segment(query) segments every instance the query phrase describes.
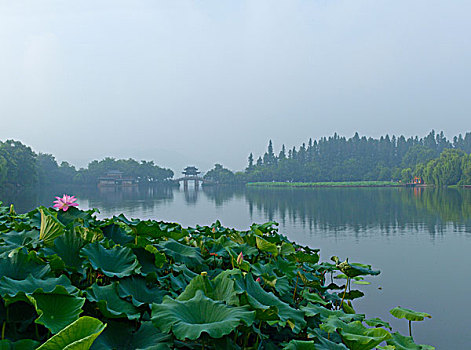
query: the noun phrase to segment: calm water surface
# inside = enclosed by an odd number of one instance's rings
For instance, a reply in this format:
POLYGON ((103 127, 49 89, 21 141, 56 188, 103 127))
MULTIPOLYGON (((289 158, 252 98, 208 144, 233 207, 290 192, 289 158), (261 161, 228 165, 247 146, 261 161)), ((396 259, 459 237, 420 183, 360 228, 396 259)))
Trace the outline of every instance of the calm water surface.
POLYGON ((471 249, 471 190, 443 189, 370 188, 274 189, 191 188, 187 191, 169 188, 111 190, 81 189, 67 190, 55 188, 36 192, 0 193, 0 198, 5 204, 14 203, 17 211, 28 211, 38 205, 51 205, 54 196, 66 192, 78 196, 81 209, 100 208, 100 218, 123 213, 129 217, 180 222, 183 226, 207 225, 219 219, 223 225, 245 230, 254 222, 276 221, 280 223, 280 232, 299 243, 321 249, 321 260, 329 260, 332 255, 338 255, 342 260, 348 257, 351 262, 367 263, 382 271, 380 275, 369 279, 373 284, 363 287, 366 296, 354 303, 355 308, 369 317, 379 317, 390 322, 395 330, 407 334, 407 321, 394 319, 387 311, 398 305, 430 313, 434 318, 413 324, 413 334, 416 341, 433 345, 440 349, 471 349, 470 305, 467 298, 471 289, 470 255, 471 249))

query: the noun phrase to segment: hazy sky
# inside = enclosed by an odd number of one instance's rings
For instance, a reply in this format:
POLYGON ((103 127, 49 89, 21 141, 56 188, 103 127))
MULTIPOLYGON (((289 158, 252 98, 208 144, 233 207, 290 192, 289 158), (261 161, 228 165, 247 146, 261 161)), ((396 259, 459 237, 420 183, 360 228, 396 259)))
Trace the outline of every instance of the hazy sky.
POLYGON ((376 137, 386 134, 424 135, 432 129, 444 131, 448 137, 471 130, 471 1, 447 0, 400 1, 360 0, 340 1, 210 0, 126 1, 23 1, 0 0, 0 139, 14 138, 31 146, 34 150, 53 154, 78 166, 85 166, 90 160, 107 156, 154 160, 177 171, 185 165, 194 164, 205 170, 217 161, 233 169, 243 169, 250 151, 257 155, 265 151, 269 138, 273 140, 276 152, 284 142, 289 148, 306 140, 334 134, 352 136, 354 132, 376 137))

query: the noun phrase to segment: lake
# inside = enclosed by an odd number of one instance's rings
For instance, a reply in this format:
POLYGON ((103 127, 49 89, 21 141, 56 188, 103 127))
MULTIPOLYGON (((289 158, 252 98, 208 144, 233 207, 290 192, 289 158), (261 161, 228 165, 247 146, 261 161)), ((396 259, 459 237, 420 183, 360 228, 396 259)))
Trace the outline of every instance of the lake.
POLYGON ((178 222, 185 226, 206 225, 219 220, 226 226, 245 230, 254 222, 278 221, 280 232, 298 243, 321 249, 321 260, 329 260, 332 255, 338 255, 343 260, 348 257, 350 262, 367 263, 382 271, 379 276, 368 278, 372 285, 361 286, 366 296, 353 303, 356 310, 370 317, 379 317, 391 323, 394 329, 406 335, 408 331, 407 321, 394 319, 388 312, 396 305, 430 313, 434 318, 412 324, 415 342, 434 345, 439 349, 468 349, 471 343, 468 296, 471 285, 469 254, 471 250, 471 190, 420 188, 360 188, 272 189, 208 187, 197 190, 191 187, 186 191, 176 188, 157 187, 144 189, 71 189, 51 188, 33 192, 0 193, 0 199, 5 204, 14 203, 17 211, 22 212, 30 210, 38 205, 51 206, 55 195, 76 194, 81 209, 100 208, 100 218, 122 213, 130 217, 178 222))

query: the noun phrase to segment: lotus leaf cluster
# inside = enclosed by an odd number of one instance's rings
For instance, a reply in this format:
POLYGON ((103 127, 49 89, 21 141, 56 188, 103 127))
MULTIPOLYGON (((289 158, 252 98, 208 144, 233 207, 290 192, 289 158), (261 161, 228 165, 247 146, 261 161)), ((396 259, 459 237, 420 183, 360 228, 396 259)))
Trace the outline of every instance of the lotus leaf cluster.
MULTIPOLYGON (((211 225, 185 228, 178 224, 151 220, 128 219, 123 215, 98 220, 95 210, 83 211, 71 206, 67 211, 57 211, 51 208, 39 207, 23 215, 0 205, 0 311, 1 333, 0 349, 148 349, 372 349, 376 347, 387 349, 433 349, 429 346, 415 344, 412 338, 393 332, 389 324, 377 318, 369 319, 354 311, 353 300, 364 295, 360 291, 351 289, 351 280, 362 282, 364 276, 379 274, 368 265, 350 263, 333 257, 335 263, 319 262, 319 250, 295 244, 279 233, 276 223, 254 224, 246 232, 224 227, 218 222, 211 225)), ((407 319, 411 319, 409 310, 401 309, 407 319)))

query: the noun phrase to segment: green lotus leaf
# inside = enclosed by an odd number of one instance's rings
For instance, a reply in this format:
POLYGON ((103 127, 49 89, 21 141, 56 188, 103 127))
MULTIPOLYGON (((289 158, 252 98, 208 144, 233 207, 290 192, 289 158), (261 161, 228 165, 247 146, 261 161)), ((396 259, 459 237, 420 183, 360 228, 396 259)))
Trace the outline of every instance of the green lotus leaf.
POLYGON ((78 319, 63 329, 44 343, 44 344, 37 348, 37 350, 88 350, 94 341, 107 326, 97 319, 92 317, 85 316, 78 319))
POLYGON ((81 256, 86 257, 90 263, 91 267, 95 270, 100 270, 105 275, 109 277, 115 277, 122 278, 130 275, 135 271, 139 264, 136 257, 130 248, 116 246, 110 249, 106 249, 100 243, 91 243, 81 249, 81 256))
POLYGON ((152 322, 161 330, 167 333, 172 331, 176 338, 182 340, 188 339, 193 340, 198 339, 203 331, 213 338, 220 338, 232 332, 242 323, 249 326, 254 322, 255 316, 255 312, 249 310, 246 306, 242 307, 231 307, 206 297, 200 289, 192 299, 185 301, 174 300, 166 296, 161 304, 152 304, 152 322))
POLYGON ((272 265, 277 275, 284 276, 291 279, 295 277, 296 275, 296 265, 292 263, 292 262, 282 258, 278 257, 271 265, 272 265))
POLYGON ((301 308, 307 317, 314 317, 318 315, 322 321, 323 320, 333 317, 345 322, 357 321, 361 321, 364 319, 364 315, 360 314, 348 314, 340 310, 329 310, 324 307, 310 303, 308 305, 301 308))
POLYGON ((141 315, 138 309, 131 303, 119 297, 116 284, 116 282, 106 286, 98 286, 95 282, 86 292, 86 296, 89 301, 96 302, 100 311, 105 317, 112 318, 127 318, 131 320, 139 319, 141 315))
POLYGON ((347 258, 344 262, 340 262, 339 257, 334 256, 330 259, 337 263, 336 264, 337 268, 349 278, 353 278, 358 276, 369 275, 376 275, 380 274, 380 270, 372 270, 370 265, 361 264, 357 263, 349 263, 347 258))
POLYGON ((6 277, 0 278, 0 295, 5 299, 6 305, 19 300, 28 301, 25 295, 31 295, 36 292, 71 295, 77 295, 79 289, 72 285, 69 279, 63 275, 58 278, 39 279, 29 275, 25 280, 17 280, 6 277))
MULTIPOLYGON (((101 229, 103 233, 104 237, 110 239, 117 244, 121 245, 125 245, 126 244, 134 241, 134 237, 128 234, 128 233, 125 227, 122 227, 123 224, 119 224, 113 223, 112 224, 102 227, 101 229)), ((131 230, 127 227, 130 232, 131 230)))
POLYGON ((259 250, 255 247, 245 243, 238 244, 224 237, 227 241, 224 241, 222 250, 216 251, 215 252, 222 256, 228 257, 231 256, 236 259, 241 252, 245 258, 249 258, 255 256, 259 254, 259 250))
POLYGON ((394 308, 390 310, 390 312, 394 317, 399 318, 399 319, 404 318, 410 321, 423 321, 425 317, 429 318, 433 317, 430 314, 422 312, 418 312, 410 309, 404 308, 403 308, 399 306, 394 308))
MULTIPOLYGON (((341 343, 337 343, 323 337, 319 335, 319 331, 316 337, 316 350, 346 350, 348 349, 345 345, 341 343)), ((341 341, 340 338, 339 341, 341 341)))
POLYGON ((346 323, 335 317, 329 317, 324 323, 320 325, 320 328, 329 333, 339 332, 345 345, 352 350, 366 350, 373 349, 374 347, 382 342, 391 338, 391 334, 387 331, 381 328, 367 328, 359 321, 355 321, 350 323, 346 323))
POLYGON ((208 277, 199 275, 193 278, 182 293, 178 296, 177 300, 182 301, 191 299, 195 296, 197 291, 200 290, 208 297, 217 301, 225 301, 226 304, 231 305, 237 305, 239 300, 238 299, 234 280, 230 278, 231 273, 230 269, 221 273, 211 281, 208 277))
POLYGON ((135 227, 135 234, 138 236, 142 236, 160 239, 163 237, 172 238, 177 240, 187 235, 182 231, 181 226, 177 224, 172 225, 173 227, 166 225, 161 222, 153 221, 147 220, 149 221, 140 221, 135 227))
POLYGON ((322 337, 317 337, 316 341, 310 341, 292 340, 282 349, 287 350, 347 350, 346 346, 342 344, 338 344, 331 341, 322 337))
POLYGON ((97 220, 92 215, 98 211, 96 209, 92 209, 84 211, 79 209, 75 207, 69 207, 67 211, 57 211, 57 219, 66 226, 74 222, 78 222, 88 227, 97 220))
POLYGON ((163 290, 156 286, 149 286, 146 282, 145 278, 133 276, 125 278, 119 281, 118 286, 118 293, 121 298, 125 298, 130 297, 133 304, 138 307, 144 304, 161 303, 163 298, 163 296, 169 293, 165 290, 163 290))
POLYGON ((268 241, 258 236, 256 238, 256 245, 258 249, 264 252, 272 254, 275 256, 277 256, 279 252, 278 253, 278 248, 276 245, 276 244, 268 242, 268 241))
POLYGON ((54 334, 58 332, 69 324, 78 319, 83 310, 81 309, 86 299, 78 297, 64 294, 48 293, 35 293, 31 295, 27 295, 28 299, 32 302, 39 316, 35 321, 36 323, 44 325, 47 328, 54 334))
POLYGON ((23 249, 20 250, 0 259, 0 276, 3 276, 18 280, 26 279, 30 274, 37 278, 43 278, 50 274, 51 271, 50 266, 38 259, 34 252, 28 253, 23 249))
POLYGON ((346 326, 347 323, 343 321, 339 318, 335 316, 330 316, 327 318, 322 320, 323 323, 319 326, 320 329, 329 334, 335 333, 339 330, 346 326))
POLYGON ((347 300, 352 300, 363 297, 364 295, 364 293, 358 290, 351 290, 351 291, 344 293, 345 292, 341 292, 337 294, 338 296, 347 300))
POLYGON ((180 301, 186 301, 191 299, 195 297, 197 291, 202 291, 204 295, 214 300, 220 300, 218 299, 214 299, 213 295, 213 291, 214 287, 210 280, 207 276, 198 275, 193 278, 183 291, 176 299, 180 301))
POLYGON ((112 349, 127 350, 166 350, 171 348, 168 342, 171 335, 160 333, 157 329, 151 322, 143 322, 137 331, 135 325, 128 322, 123 322, 109 321, 106 329, 98 338, 91 347, 92 350, 108 350, 112 349))
POLYGON ((24 339, 13 342, 7 339, 3 339, 5 340, 0 340, 0 350, 33 350, 37 348, 39 344, 39 342, 34 340, 28 339, 24 339))
POLYGON ((371 318, 373 319, 364 320, 364 321, 368 326, 375 327, 383 327, 392 330, 392 328, 389 323, 381 320, 382 319, 376 318, 371 318))
POLYGON ((311 293, 307 290, 304 290, 302 294, 303 298, 307 301, 315 304, 316 303, 325 306, 329 304, 329 302, 325 300, 319 295, 315 293, 311 293))
POLYGON ((269 264, 255 263, 256 264, 252 264, 252 268, 251 272, 255 275, 260 276, 267 276, 276 275, 274 271, 274 267, 273 264, 269 264))
POLYGON ((45 248, 40 251, 40 253, 46 256, 49 255, 57 255, 64 262, 65 266, 73 271, 79 271, 83 269, 83 258, 80 257, 80 251, 87 243, 80 235, 73 231, 66 231, 64 234, 54 240, 54 244, 50 247, 45 248))
POLYGON ((280 249, 280 253, 283 257, 284 256, 290 255, 295 253, 295 249, 293 244, 291 243, 283 242, 281 245, 280 249))
POLYGON ((157 248, 151 245, 146 245, 145 248, 145 250, 153 254, 154 256, 154 263, 156 267, 161 268, 163 267, 164 263, 168 262, 167 261, 165 254, 160 252, 157 248))
POLYGON ((39 238, 43 241, 45 245, 50 245, 53 243, 54 239, 58 237, 63 234, 65 225, 64 225, 55 217, 48 211, 40 208, 41 218, 41 222, 39 238))
POLYGON ((156 276, 159 271, 159 267, 157 265, 157 260, 155 255, 144 248, 132 248, 133 253, 135 254, 140 265, 140 269, 139 273, 144 276, 152 275, 156 276))
POLYGON ((89 242, 96 242, 101 240, 104 238, 103 234, 101 230, 96 228, 92 228, 81 226, 75 226, 73 229, 74 232, 81 237, 84 241, 89 242))
POLYGON ((1 247, 1 249, 8 252, 14 249, 27 246, 32 246, 34 249, 40 242, 38 235, 38 230, 34 229, 32 230, 25 230, 18 232, 13 230, 8 232, 2 233, 1 238, 6 245, 1 247))
POLYGON ((123 222, 128 225, 131 226, 135 226, 141 222, 141 220, 137 219, 132 219, 130 220, 126 218, 124 214, 121 214, 117 216, 113 216, 112 220, 114 221, 118 221, 123 222))
POLYGON ((182 244, 172 239, 169 240, 161 243, 160 242, 159 246, 164 252, 168 256, 172 257, 175 262, 182 262, 189 267, 195 267, 199 266, 203 263, 203 259, 201 255, 200 249, 182 244))
POLYGON ((412 337, 404 336, 397 332, 391 334, 392 338, 387 340, 387 344, 391 346, 394 346, 394 349, 401 350, 421 350, 423 346, 415 344, 412 337))
MULTIPOLYGON (((271 292, 266 292, 260 285, 260 284, 254 281, 252 274, 248 273, 245 277, 245 286, 240 286, 246 291, 249 303, 256 309, 266 310, 275 307, 278 311, 277 315, 282 325, 289 324, 292 329, 297 334, 306 324, 303 311, 294 309, 288 304, 282 301, 271 292)), ((242 283, 239 279, 238 284, 242 283)))
POLYGON ((272 288, 273 288, 281 295, 285 295, 291 291, 291 287, 289 283, 289 279, 285 276, 281 277, 270 276, 266 276, 262 275, 263 279, 266 284, 272 288))
POLYGON ((302 263, 309 263, 314 264, 318 263, 319 259, 319 256, 315 250, 311 253, 300 251, 299 251, 294 254, 293 254, 289 257, 290 259, 294 258, 297 262, 302 263))
POLYGON ((314 341, 293 340, 292 340, 282 349, 287 350, 317 350, 317 348, 314 341))

